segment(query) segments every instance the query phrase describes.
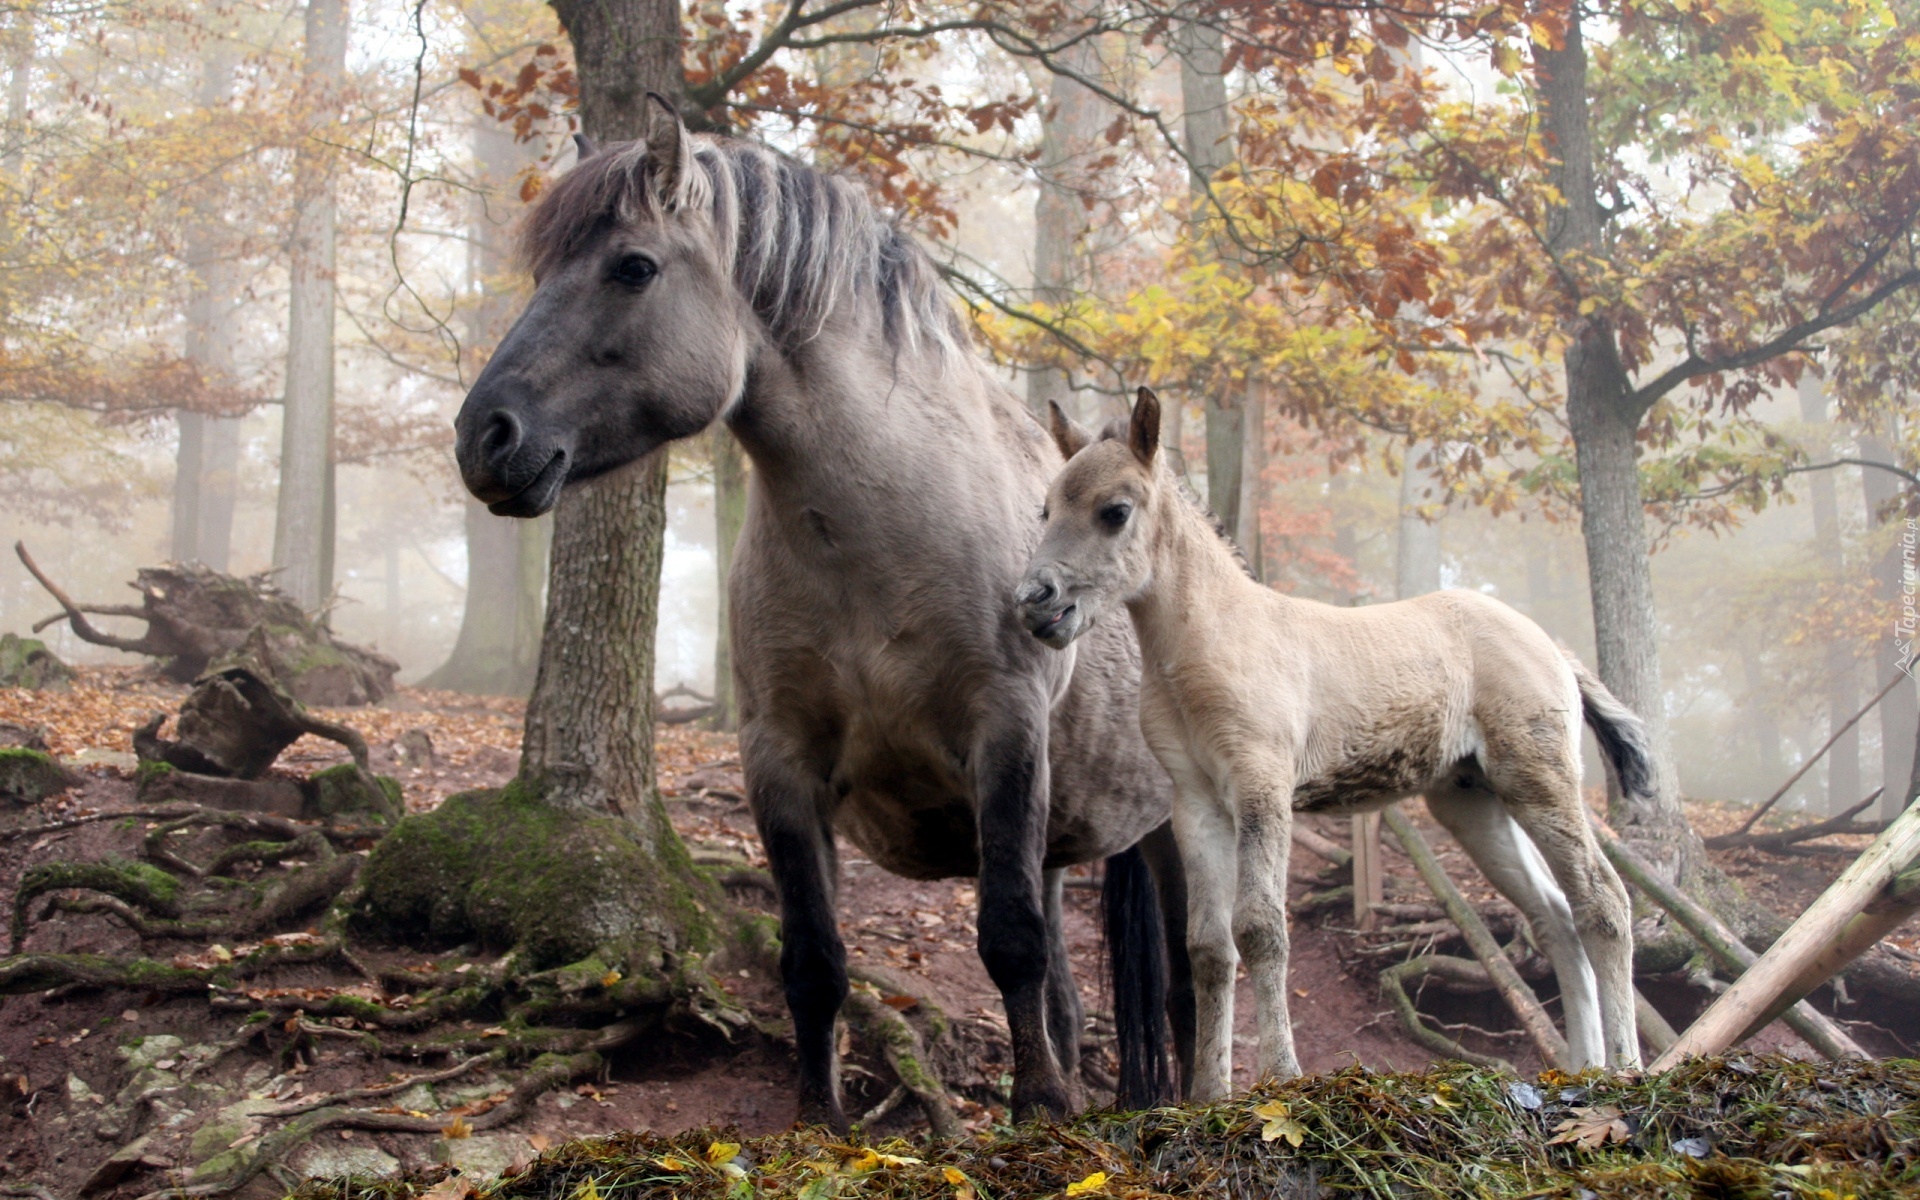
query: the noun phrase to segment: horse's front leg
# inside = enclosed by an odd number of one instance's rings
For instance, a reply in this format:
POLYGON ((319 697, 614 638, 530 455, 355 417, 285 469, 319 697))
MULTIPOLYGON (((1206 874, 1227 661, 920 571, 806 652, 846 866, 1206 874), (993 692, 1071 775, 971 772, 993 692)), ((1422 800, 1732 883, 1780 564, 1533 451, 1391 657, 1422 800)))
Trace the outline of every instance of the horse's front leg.
POLYGON ((1044 704, 1012 705, 1008 725, 982 735, 973 758, 979 819, 978 949, 984 965, 1003 998, 1014 1054, 1013 1106, 1016 1117, 1043 1114, 1060 1117, 1073 1111, 1073 1095, 1052 1048, 1047 1019, 1049 939, 1044 910, 1042 869, 1048 816, 1047 716, 1044 704))
POLYGON ((799 1069, 799 1122, 824 1125, 845 1134, 848 1124, 841 1102, 835 1028, 836 1018, 849 990, 844 945, 838 933, 835 906, 838 872, 837 853, 827 810, 825 782, 813 779, 774 739, 750 725, 741 734, 742 767, 748 796, 780 900, 782 949, 780 959, 785 995, 793 1022, 799 1069))
POLYGON ((1259 1035, 1259 1079, 1286 1080, 1301 1075, 1290 1020, 1288 986, 1289 935, 1287 923, 1286 898, 1291 844, 1293 773, 1289 763, 1261 758, 1235 765, 1229 791, 1238 817, 1236 877, 1237 895, 1233 917, 1233 936, 1254 984, 1259 1035))
POLYGON ((1194 998, 1195 1038, 1186 1098, 1200 1103, 1224 1098, 1231 1091, 1235 982, 1239 958, 1233 935, 1237 846, 1235 817, 1209 782, 1190 766, 1169 762, 1176 789, 1172 823, 1185 874, 1187 904, 1186 937, 1194 998))

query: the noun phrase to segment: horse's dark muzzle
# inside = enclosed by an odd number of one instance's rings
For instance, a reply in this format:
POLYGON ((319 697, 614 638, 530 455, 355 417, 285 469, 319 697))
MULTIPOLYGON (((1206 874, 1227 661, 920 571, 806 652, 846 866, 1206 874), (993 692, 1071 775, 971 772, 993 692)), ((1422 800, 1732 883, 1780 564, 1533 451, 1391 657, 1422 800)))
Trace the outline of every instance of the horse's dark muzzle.
POLYGON ((456 422, 456 459, 467 489, 499 516, 535 517, 551 509, 568 479, 572 456, 566 446, 531 429, 522 413, 528 406, 525 385, 508 378, 492 385, 484 376, 469 395, 456 422))

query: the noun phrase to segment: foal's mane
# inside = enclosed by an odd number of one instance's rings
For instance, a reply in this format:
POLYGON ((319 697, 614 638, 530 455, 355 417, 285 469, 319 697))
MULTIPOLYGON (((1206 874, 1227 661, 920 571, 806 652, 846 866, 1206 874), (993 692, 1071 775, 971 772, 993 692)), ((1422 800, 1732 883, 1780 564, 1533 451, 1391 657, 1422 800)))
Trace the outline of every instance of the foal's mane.
MULTIPOLYGON (((790 351, 815 337, 839 305, 864 296, 879 306, 888 344, 947 352, 964 345, 965 337, 930 256, 854 183, 823 173, 759 143, 694 134, 691 139, 693 179, 685 190, 688 208, 708 222, 724 267, 782 348, 790 351)), ((580 252, 611 226, 661 217, 661 204, 651 180, 654 170, 644 140, 609 146, 581 162, 547 189, 526 219, 521 234, 522 255, 537 276, 580 252)))

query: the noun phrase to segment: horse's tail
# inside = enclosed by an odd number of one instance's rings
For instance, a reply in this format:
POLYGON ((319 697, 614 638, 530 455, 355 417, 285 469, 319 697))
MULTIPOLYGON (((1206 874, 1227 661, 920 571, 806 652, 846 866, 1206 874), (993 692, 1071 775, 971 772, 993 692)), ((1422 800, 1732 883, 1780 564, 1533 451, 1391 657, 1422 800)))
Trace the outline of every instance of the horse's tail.
POLYGON ((1118 1046, 1119 1068, 1117 1104, 1126 1109, 1148 1108, 1172 1099, 1167 1056, 1169 975, 1160 905, 1153 878, 1143 854, 1137 845, 1106 859, 1102 896, 1103 917, 1118 1046))
POLYGON ((1644 725, 1638 716, 1617 698, 1574 655, 1563 651, 1572 669, 1579 691, 1585 720, 1593 732, 1623 794, 1630 798, 1653 798, 1656 788, 1656 775, 1651 746, 1644 725))

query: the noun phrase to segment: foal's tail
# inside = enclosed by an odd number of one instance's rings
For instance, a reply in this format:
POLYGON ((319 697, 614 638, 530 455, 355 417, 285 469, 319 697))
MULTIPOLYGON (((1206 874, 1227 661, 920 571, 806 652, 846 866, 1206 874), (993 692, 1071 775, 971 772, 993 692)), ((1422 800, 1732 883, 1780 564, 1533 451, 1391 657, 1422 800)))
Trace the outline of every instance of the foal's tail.
POLYGON ((1578 684, 1585 721, 1593 731, 1623 794, 1631 798, 1653 798, 1656 778, 1651 746, 1641 719, 1618 699, 1576 657, 1562 649, 1578 684))
POLYGON ((1120 1064, 1117 1103, 1123 1110, 1148 1108, 1172 1099, 1167 1059, 1169 975, 1160 905, 1153 878, 1142 852, 1137 845, 1106 859, 1102 903, 1120 1064))

